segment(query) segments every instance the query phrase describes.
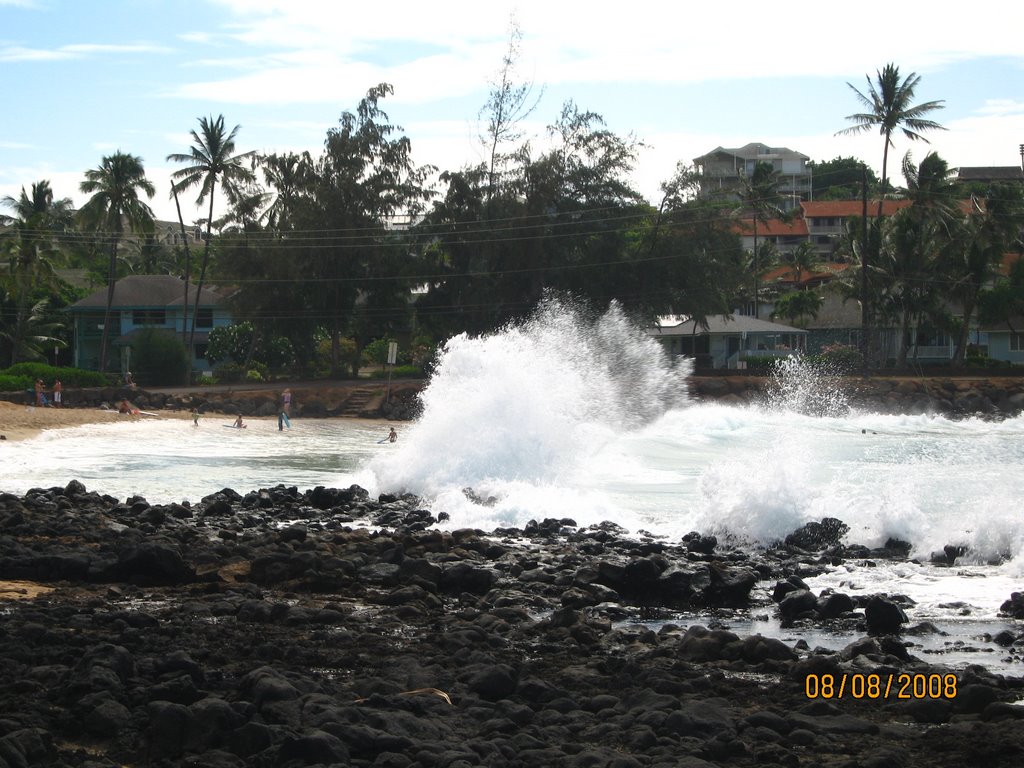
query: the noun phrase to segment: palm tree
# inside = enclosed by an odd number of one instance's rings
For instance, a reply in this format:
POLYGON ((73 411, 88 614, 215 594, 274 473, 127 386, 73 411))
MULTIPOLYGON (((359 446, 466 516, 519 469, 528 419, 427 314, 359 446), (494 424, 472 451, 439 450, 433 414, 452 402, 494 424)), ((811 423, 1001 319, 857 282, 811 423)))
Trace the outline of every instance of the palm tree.
POLYGON ((267 225, 279 234, 291 228, 292 220, 296 207, 301 201, 313 172, 313 160, 307 151, 300 154, 289 153, 284 155, 272 154, 261 159, 261 166, 266 183, 274 192, 273 200, 264 213, 267 225))
POLYGON ((995 183, 987 192, 984 200, 972 199, 971 211, 961 228, 958 245, 947 250, 948 261, 943 266, 943 276, 949 280, 949 296, 962 307, 961 317, 957 331, 956 346, 952 362, 954 366, 963 364, 966 355, 971 317, 983 299, 986 284, 995 277, 1004 255, 1011 252, 1024 253, 1024 241, 1021 234, 1024 229, 1024 191, 1019 183, 995 183))
POLYGON ((743 180, 740 196, 744 211, 743 216, 749 216, 753 225, 754 318, 759 317, 760 272, 761 268, 758 246, 758 222, 766 223, 773 219, 786 219, 786 215, 782 209, 782 199, 779 193, 780 173, 769 163, 760 161, 755 164, 751 175, 743 180))
POLYGON ((31 196, 22 188, 19 198, 5 197, 0 203, 13 211, 14 216, 0 215, 0 226, 5 227, 0 234, 0 249, 7 254, 9 262, 7 277, 8 295, 14 306, 14 321, 4 335, 10 342, 12 365, 28 354, 28 330, 33 310, 32 305, 33 297, 39 288, 53 288, 57 282, 55 268, 61 257, 59 242, 61 235, 72 226, 72 204, 70 199, 55 200, 49 182, 44 180, 33 184, 31 196))
POLYGON ((127 226, 129 230, 146 234, 153 231, 153 211, 139 197, 140 191, 151 199, 155 193, 155 186, 146 178, 142 158, 118 151, 113 155, 104 157, 99 168, 85 171, 86 180, 80 184, 80 192, 93 195, 79 211, 79 217, 86 228, 105 233, 109 240, 108 292, 104 317, 99 370, 105 373, 108 353, 110 318, 116 278, 118 245, 127 226))
POLYGON ((800 290, 804 274, 812 273, 822 263, 812 242, 805 240, 799 243, 795 249, 783 255, 783 260, 792 268, 794 276, 794 289, 800 290))
POLYGON ((236 125, 230 132, 226 132, 224 118, 222 114, 216 118, 199 118, 200 131, 190 131, 194 142, 188 154, 172 154, 167 157, 168 161, 190 164, 172 175, 175 192, 196 186, 201 188, 196 204, 202 204, 208 197, 209 207, 206 223, 206 236, 189 337, 189 376, 191 376, 191 362, 194 356, 194 340, 196 316, 209 259, 212 237, 213 213, 215 193, 218 182, 231 193, 241 186, 254 180, 253 172, 244 164, 254 152, 235 155, 235 137, 241 126, 236 125))
POLYGON ((893 306, 901 321, 901 331, 896 364, 903 368, 910 346, 910 332, 915 320, 919 321, 936 308, 936 294, 932 279, 939 270, 943 254, 951 245, 959 218, 956 200, 955 172, 950 169, 946 161, 934 152, 929 152, 919 166, 915 166, 908 151, 903 160, 902 169, 906 183, 907 198, 913 203, 890 220, 893 224, 884 228, 885 253, 889 258, 880 265, 888 268, 892 281, 891 295, 893 306))
POLYGON ((889 148, 893 145, 892 134, 899 129, 911 141, 921 140, 927 142, 921 132, 929 130, 946 130, 939 124, 923 116, 944 107, 942 99, 914 105, 915 90, 921 80, 920 76, 913 72, 901 81, 898 66, 889 62, 882 70, 876 72, 875 83, 866 75, 868 85, 867 94, 863 93, 851 84, 847 83, 868 111, 847 116, 846 120, 854 122, 853 126, 840 131, 836 135, 865 133, 877 127, 884 140, 881 183, 881 191, 878 204, 878 218, 882 217, 882 208, 887 179, 887 164, 889 148))

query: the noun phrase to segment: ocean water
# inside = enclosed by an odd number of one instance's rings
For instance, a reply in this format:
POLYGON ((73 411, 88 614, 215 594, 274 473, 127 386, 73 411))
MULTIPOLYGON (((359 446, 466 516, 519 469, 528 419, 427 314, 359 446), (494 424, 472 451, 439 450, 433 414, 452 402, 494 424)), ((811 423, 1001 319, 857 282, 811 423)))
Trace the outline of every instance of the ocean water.
POLYGON ((123 498, 138 494, 155 503, 197 499, 227 486, 242 492, 279 483, 301 487, 362 485, 372 493, 408 491, 424 496, 433 511, 449 513, 448 528, 516 526, 547 517, 571 518, 583 526, 610 519, 634 533, 644 531, 674 539, 694 529, 752 549, 768 546, 808 521, 837 516, 850 527, 845 541, 877 547, 893 536, 911 543, 917 562, 870 567, 851 561, 811 581, 814 589, 833 587, 850 593, 899 592, 917 601, 912 620, 1014 627, 997 617, 999 604, 1024 587, 1024 419, 951 421, 937 416, 895 416, 850 410, 836 381, 813 374, 797 360, 779 372, 771 401, 763 406, 737 407, 692 403, 687 389, 688 364, 667 361, 657 345, 615 308, 595 317, 551 300, 529 321, 481 338, 458 336, 448 341, 422 397, 424 414, 414 423, 399 424, 399 441, 384 444, 387 422, 293 420, 291 430, 278 431, 276 421, 251 420, 247 430, 222 429, 231 419, 208 416, 195 428, 190 421, 155 418, 47 432, 29 441, 0 443, 0 490, 17 493, 79 479, 89 488, 123 498), (947 545, 963 546, 967 552, 952 568, 928 565, 929 554, 947 545))

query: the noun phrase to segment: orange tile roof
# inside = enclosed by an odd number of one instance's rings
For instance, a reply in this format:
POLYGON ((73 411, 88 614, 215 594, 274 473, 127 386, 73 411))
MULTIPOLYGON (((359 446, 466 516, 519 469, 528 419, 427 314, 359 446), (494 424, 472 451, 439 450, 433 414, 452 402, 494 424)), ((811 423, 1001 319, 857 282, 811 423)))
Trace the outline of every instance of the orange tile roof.
MULTIPOLYGON (((831 200, 827 201, 805 201, 800 203, 805 217, 843 217, 858 216, 862 214, 863 206, 861 200, 831 200)), ((910 205, 910 200, 884 200, 883 205, 883 215, 889 216, 910 205)), ((869 200, 867 207, 868 217, 873 217, 877 214, 878 200, 869 200)))
MULTIPOLYGON (((848 269, 850 265, 842 263, 821 263, 812 271, 804 271, 799 284, 804 285, 814 282, 827 282, 848 269)), ((791 284, 796 282, 796 271, 792 266, 782 265, 764 274, 763 279, 765 283, 774 281, 791 284)))
MULTIPOLYGON (((800 203, 804 217, 840 217, 861 216, 863 208, 862 202, 858 200, 837 200, 835 201, 805 201, 800 203)), ((884 200, 883 205, 883 216, 890 216, 903 209, 912 205, 911 201, 906 199, 884 200)), ((974 209, 971 199, 958 200, 958 206, 965 215, 969 213, 974 209)), ((877 215, 878 201, 869 201, 867 209, 869 219, 877 215)))
MULTIPOLYGON (((809 233, 806 222, 802 217, 787 223, 777 219, 773 219, 766 222, 762 221, 757 221, 757 235, 762 236, 780 236, 807 237, 809 233)), ((754 231, 752 218, 744 218, 737 221, 737 230, 740 235, 747 236, 752 236, 754 231)))

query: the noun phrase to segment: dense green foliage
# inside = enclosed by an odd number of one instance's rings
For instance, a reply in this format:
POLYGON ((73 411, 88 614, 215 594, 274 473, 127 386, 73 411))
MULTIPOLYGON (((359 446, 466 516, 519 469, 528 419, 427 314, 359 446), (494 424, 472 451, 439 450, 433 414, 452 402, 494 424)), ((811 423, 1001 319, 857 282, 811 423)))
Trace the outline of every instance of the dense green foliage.
POLYGON ((811 169, 814 200, 836 200, 859 199, 862 195, 863 177, 867 174, 869 195, 873 198, 877 193, 879 183, 874 171, 866 167, 862 161, 854 157, 839 157, 826 161, 809 161, 807 165, 811 169))
POLYGON ((97 372, 67 367, 57 367, 42 363, 31 363, 25 362, 16 364, 0 371, 0 391, 20 391, 33 389, 35 380, 41 379, 47 387, 51 387, 54 381, 59 379, 65 387, 103 387, 109 384, 107 377, 97 372))
POLYGON ((155 328, 146 328, 139 331, 132 344, 134 372, 136 383, 145 386, 166 386, 185 384, 188 371, 188 358, 185 347, 178 334, 155 328))
MULTIPOLYGON (((603 310, 613 300, 640 323, 668 314, 705 318, 770 301, 776 317, 807 325, 822 304, 801 279, 816 268, 812 243, 796 249, 762 241, 765 222, 782 217, 778 174, 771 165, 759 162, 741 188, 710 194, 693 168, 680 163, 662 184, 662 199, 652 206, 629 181, 643 145, 636 137, 610 131, 601 116, 566 101, 543 141, 530 140, 522 122, 539 102, 529 83, 515 82, 516 30, 480 117, 481 163, 441 170, 415 164, 411 142, 381 107, 394 90, 385 82, 374 87, 326 133, 321 152, 273 154, 236 153, 237 126, 228 131, 224 116, 201 118, 188 152, 168 156, 183 165, 174 174, 174 193, 195 189, 208 210, 202 254, 176 253, 152 237, 142 196, 153 194, 139 159, 118 151, 87 174, 81 190, 93 196, 73 221, 69 201, 54 200, 47 181, 2 202, 13 214, 0 218, 0 243, 7 269, 0 273, 0 353, 11 362, 59 353, 69 337, 54 309, 74 299, 55 277, 60 266, 83 266, 108 284, 130 272, 184 274, 185 329, 195 331, 198 290, 189 287, 194 259, 199 277, 230 288, 234 325, 211 331, 207 355, 221 381, 283 375, 356 376, 364 364, 381 364, 389 339, 399 341, 399 364, 428 369, 438 341, 459 333, 482 334, 529 315, 547 294, 567 295, 580 305, 603 310), (762 274, 774 263, 789 263, 795 277, 791 294, 763 283, 762 274), (740 233, 754 234, 754 249, 746 253, 740 233), (214 197, 227 204, 223 215, 214 219, 214 197)), ((926 118, 941 102, 915 103, 916 73, 901 79, 898 68, 888 64, 858 97, 866 111, 849 116, 851 133, 877 129, 884 137, 881 181, 867 175, 873 197, 900 195, 913 204, 894 217, 872 220, 866 244, 855 220, 837 243, 836 257, 867 265, 871 318, 878 327, 897 329, 903 351, 912 348, 911 330, 930 326, 956 337, 958 361, 966 357, 966 329, 981 315, 989 322, 1014 322, 1024 304, 1024 279, 998 271, 1006 253, 1018 247, 1024 211, 1020 185, 977 189, 968 209, 944 161, 931 153, 917 166, 905 159, 903 190, 888 189, 888 159, 893 135, 922 140, 922 132, 941 127, 926 118)), ((863 177, 860 159, 838 157, 813 164, 815 199, 860 197, 863 177)), ((846 270, 847 296, 859 298, 860 268, 846 270)), ((164 369, 152 361, 155 378, 176 377, 176 361, 164 369)), ((148 375, 136 361, 140 382, 148 375)))

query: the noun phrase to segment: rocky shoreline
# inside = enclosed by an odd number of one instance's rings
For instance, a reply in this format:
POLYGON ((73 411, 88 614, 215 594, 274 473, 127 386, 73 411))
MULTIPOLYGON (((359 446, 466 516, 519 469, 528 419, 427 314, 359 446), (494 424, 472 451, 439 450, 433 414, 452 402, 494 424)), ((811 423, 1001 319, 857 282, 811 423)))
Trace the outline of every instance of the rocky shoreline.
MULTIPOLYGON (((543 520, 520 529, 443 531, 415 497, 370 497, 359 487, 305 491, 280 486, 242 494, 226 489, 195 504, 150 505, 141 496, 119 501, 72 484, 0 497, 0 580, 0 613, 0 768, 28 766, 257 766, 361 766, 463 768, 470 766, 678 767, 735 766, 1017 766, 1023 762, 1024 679, 971 667, 954 672, 913 657, 905 637, 915 631, 897 594, 860 600, 840 593, 814 595, 802 580, 832 563, 905 558, 906 544, 894 541, 877 550, 841 545, 838 520, 810 524, 763 553, 751 554, 695 533, 676 543, 648 536, 628 537, 611 522, 581 530, 572 520, 543 520), (861 638, 837 653, 756 635, 743 637, 722 626, 735 611, 775 612, 794 629, 840 624, 857 629, 861 638), (694 609, 722 619, 699 627, 672 619, 694 609)), ((994 640, 1019 662, 1024 652, 1024 628, 994 640)), ((1024 620, 1024 597, 1015 593, 1002 607, 1008 616, 1024 620)))

